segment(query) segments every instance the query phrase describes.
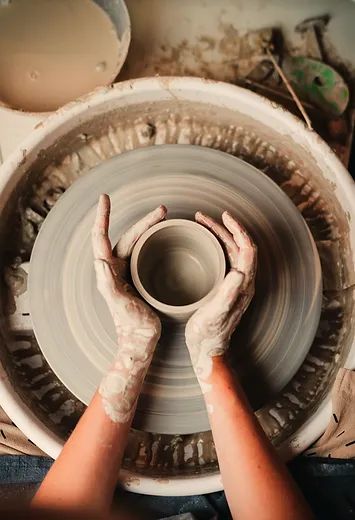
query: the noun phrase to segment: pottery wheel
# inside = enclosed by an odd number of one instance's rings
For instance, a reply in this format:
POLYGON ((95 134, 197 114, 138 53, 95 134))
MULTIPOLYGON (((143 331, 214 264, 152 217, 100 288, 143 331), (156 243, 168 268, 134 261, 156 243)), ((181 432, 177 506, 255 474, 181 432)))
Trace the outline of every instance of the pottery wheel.
MULTIPOLYGON (((313 241, 306 225, 294 205, 272 181, 252 166, 228 154, 203 147, 179 145, 165 145, 138 149, 115 157, 102 163, 71 186, 53 208, 42 226, 32 253, 29 282, 31 313, 35 333, 40 346, 52 369, 72 393, 87 405, 112 360, 117 348, 114 327, 107 308, 96 288, 91 241, 91 232, 99 194, 105 192, 110 195, 112 203, 110 233, 112 244, 116 243, 122 232, 159 204, 164 203, 168 208, 168 218, 185 218, 193 220, 195 211, 200 210, 218 219, 223 211, 227 210, 236 216, 250 232, 258 247, 258 268, 255 298, 231 341, 230 356, 255 407, 260 406, 291 379, 305 358, 314 337, 320 316, 321 282, 319 261, 313 241)), ((163 333, 150 368, 138 406, 134 426, 144 430, 163 433, 189 433, 208 430, 209 426, 202 397, 191 366, 184 339, 184 326, 163 321, 163 333)))

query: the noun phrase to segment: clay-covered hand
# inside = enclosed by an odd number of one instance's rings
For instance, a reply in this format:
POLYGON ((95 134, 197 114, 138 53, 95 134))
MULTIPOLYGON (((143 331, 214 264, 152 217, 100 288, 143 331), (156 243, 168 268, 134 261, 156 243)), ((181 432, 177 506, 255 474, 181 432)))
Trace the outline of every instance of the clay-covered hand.
POLYGON ((231 336, 248 306, 254 294, 255 277, 257 261, 256 246, 242 225, 238 222, 227 212, 222 213, 223 226, 210 217, 198 212, 195 217, 197 222, 211 230, 224 244, 230 263, 230 270, 212 298, 193 314, 187 323, 185 333, 187 346, 189 350, 192 364, 203 391, 207 392, 210 387, 207 382, 212 369, 212 357, 223 355, 229 346, 231 336))
POLYGON ((135 243, 143 233, 152 226, 165 218, 167 209, 162 205, 147 215, 127 231, 120 239, 115 249, 117 257, 113 255, 111 243, 108 235, 110 214, 110 199, 108 195, 104 194, 100 196, 95 223, 92 232, 92 242, 97 283, 97 287, 107 304, 114 322, 118 340, 118 350, 112 367, 102 381, 99 389, 106 412, 114 422, 126 422, 131 419, 142 383, 161 333, 161 324, 159 318, 148 305, 135 295, 132 289, 124 279, 128 261, 135 243))

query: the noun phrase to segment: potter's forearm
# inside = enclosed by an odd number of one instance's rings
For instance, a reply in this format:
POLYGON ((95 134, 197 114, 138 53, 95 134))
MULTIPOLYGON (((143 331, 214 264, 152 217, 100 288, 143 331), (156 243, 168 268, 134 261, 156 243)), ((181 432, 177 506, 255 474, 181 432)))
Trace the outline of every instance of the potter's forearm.
POLYGON ((68 510, 86 508, 92 512, 106 510, 111 503, 114 487, 116 483, 125 445, 131 422, 121 424, 112 422, 104 411, 101 397, 97 391, 92 400, 60 454, 50 470, 34 498, 32 506, 68 510))
MULTIPOLYGON (((139 370, 129 391, 129 404, 127 409, 127 401, 122 407, 114 405, 112 399, 116 396, 111 394, 112 409, 125 410, 125 415, 112 415, 111 409, 107 409, 106 399, 97 391, 66 444, 44 480, 33 501, 33 505, 37 507, 60 508, 67 510, 87 508, 92 513, 106 511, 110 508, 113 494, 115 489, 132 419, 134 414, 136 402, 140 392, 148 365, 143 370, 139 370)), ((107 378, 112 378, 112 370, 103 379, 100 389, 107 384, 107 378)))
POLYGON ((138 346, 134 348, 131 341, 128 348, 120 348, 119 352, 111 368, 103 379, 99 387, 99 393, 102 398, 102 405, 108 417, 115 423, 125 423, 131 419, 135 410, 136 403, 143 382, 151 361, 152 353, 155 347, 155 339, 152 346, 152 340, 150 340, 149 348, 143 345, 143 354, 138 346))
POLYGON ((251 409, 242 389, 231 373, 222 356, 214 357, 212 372, 209 380, 210 390, 205 394, 205 398, 222 476, 224 488, 233 517, 241 520, 253 518, 279 520, 306 520, 312 518, 309 508, 293 482, 284 465, 278 458, 273 448, 264 433, 251 409))

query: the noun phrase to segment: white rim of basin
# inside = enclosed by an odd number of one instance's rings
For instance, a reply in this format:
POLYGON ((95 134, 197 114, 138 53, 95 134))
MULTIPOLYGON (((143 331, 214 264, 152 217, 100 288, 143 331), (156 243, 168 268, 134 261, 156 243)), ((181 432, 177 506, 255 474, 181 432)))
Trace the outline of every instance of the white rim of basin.
MULTIPOLYGON (((0 215, 3 210, 13 190, 30 164, 35 160, 40 150, 55 142, 57 138, 74 128, 81 122, 105 112, 109 109, 127 106, 127 98, 133 98, 135 103, 160 101, 172 99, 209 103, 220 108, 235 109, 265 124, 272 125, 282 135, 291 135, 293 140, 305 148, 306 153, 311 154, 316 161, 324 175, 334 186, 334 194, 342 204, 344 212, 354 213, 355 185, 349 173, 325 142, 314 132, 306 128, 302 121, 271 101, 243 88, 220 82, 190 77, 158 77, 140 79, 118 83, 111 87, 98 88, 90 94, 66 105, 51 115, 30 134, 6 160, 0 168, 0 215)), ((63 442, 47 428, 22 400, 9 380, 4 368, 0 363, 0 403, 2 407, 24 434, 51 457, 56 458, 62 449, 63 442)), ((122 469, 121 476, 123 485, 131 491, 144 494, 165 495, 191 495, 216 491, 223 489, 220 473, 205 475, 164 479, 147 477, 122 469)), ((331 414, 330 387, 327 394, 314 414, 292 435, 278 448, 285 461, 303 451, 322 434, 326 427, 331 414)), ((355 369, 355 342, 354 340, 343 366, 351 369, 355 369)), ((355 254, 355 226, 352 226, 349 237, 353 255, 355 254)))

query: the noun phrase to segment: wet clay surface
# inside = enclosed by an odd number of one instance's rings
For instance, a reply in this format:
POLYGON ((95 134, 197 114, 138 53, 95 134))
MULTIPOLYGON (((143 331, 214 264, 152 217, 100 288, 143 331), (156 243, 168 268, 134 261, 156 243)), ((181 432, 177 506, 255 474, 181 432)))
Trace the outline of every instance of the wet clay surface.
MULTIPOLYGON (((315 240, 322 264, 324 286, 321 319, 315 339, 306 360, 286 388, 256 412, 271 442, 278 445, 299 427, 313 412, 332 383, 336 372, 348 353, 354 325, 351 319, 354 302, 353 286, 354 282, 350 261, 347 218, 334 195, 332 185, 324 179, 311 158, 305 158, 303 150, 285 136, 284 141, 260 124, 244 116, 236 118, 235 113, 218 111, 212 107, 183 104, 173 99, 167 103, 117 111, 93 121, 70 133, 52 147, 41 153, 28 175, 24 177, 7 208, 7 216, 1 228, 1 242, 5 245, 2 258, 2 283, 7 295, 1 301, 3 318, 1 358, 22 397, 50 429, 65 439, 83 411, 83 405, 68 392, 54 375, 43 357, 31 330, 18 330, 14 327, 16 294, 25 291, 26 277, 21 266, 28 261, 38 231, 48 212, 73 181, 107 158, 134 148, 165 143, 195 144, 219 149, 240 157, 263 171, 281 187, 298 207, 305 219, 315 240)), ((210 431, 185 436, 152 434, 132 430, 125 458, 125 467, 147 475, 188 475, 217 471, 217 460, 210 431)))
MULTIPOLYGON (((62 196, 43 224, 32 251, 29 284, 30 312, 35 333, 44 356, 63 383, 83 402, 87 404, 107 371, 117 350, 117 340, 111 317, 95 289, 90 238, 94 210, 101 192, 109 193, 112 207, 110 230, 113 242, 140 218, 163 201, 168 209, 168 220, 157 226, 174 224, 174 217, 189 219, 190 227, 197 228, 213 239, 207 230, 192 221, 197 209, 220 220, 223 211, 229 211, 245 226, 258 245, 258 259, 261 266, 256 279, 256 295, 247 315, 243 320, 243 333, 232 338, 230 349, 237 360, 238 371, 253 406, 259 407, 286 385, 298 369, 310 347, 319 321, 321 298, 321 271, 315 248, 303 219, 288 197, 267 177, 244 161, 210 148, 179 144, 144 147, 119 155, 100 164, 79 180, 62 196)), ((180 315, 181 324, 165 318, 171 309, 160 307, 163 314, 163 333, 159 342, 140 397, 134 424, 144 431, 174 434, 192 433, 210 429, 205 407, 186 346, 185 327, 187 316, 180 315)), ((180 241, 169 232, 172 245, 177 246, 180 241)), ((191 248, 202 242, 190 237, 191 248)), ((208 257, 211 246, 209 241, 203 256, 208 257)), ((149 251, 146 256, 156 259, 160 257, 149 251)), ((189 238, 186 228, 183 233, 184 241, 189 238)), ((162 274, 161 265, 157 270, 158 276, 162 274)), ((143 295, 154 307, 155 302, 143 295)), ((149 261, 143 263, 149 271, 149 261)), ((150 283, 155 276, 149 274, 150 283)), ((214 273, 210 266, 206 271, 214 273)), ((210 326, 211 342, 213 333, 210 326)))

